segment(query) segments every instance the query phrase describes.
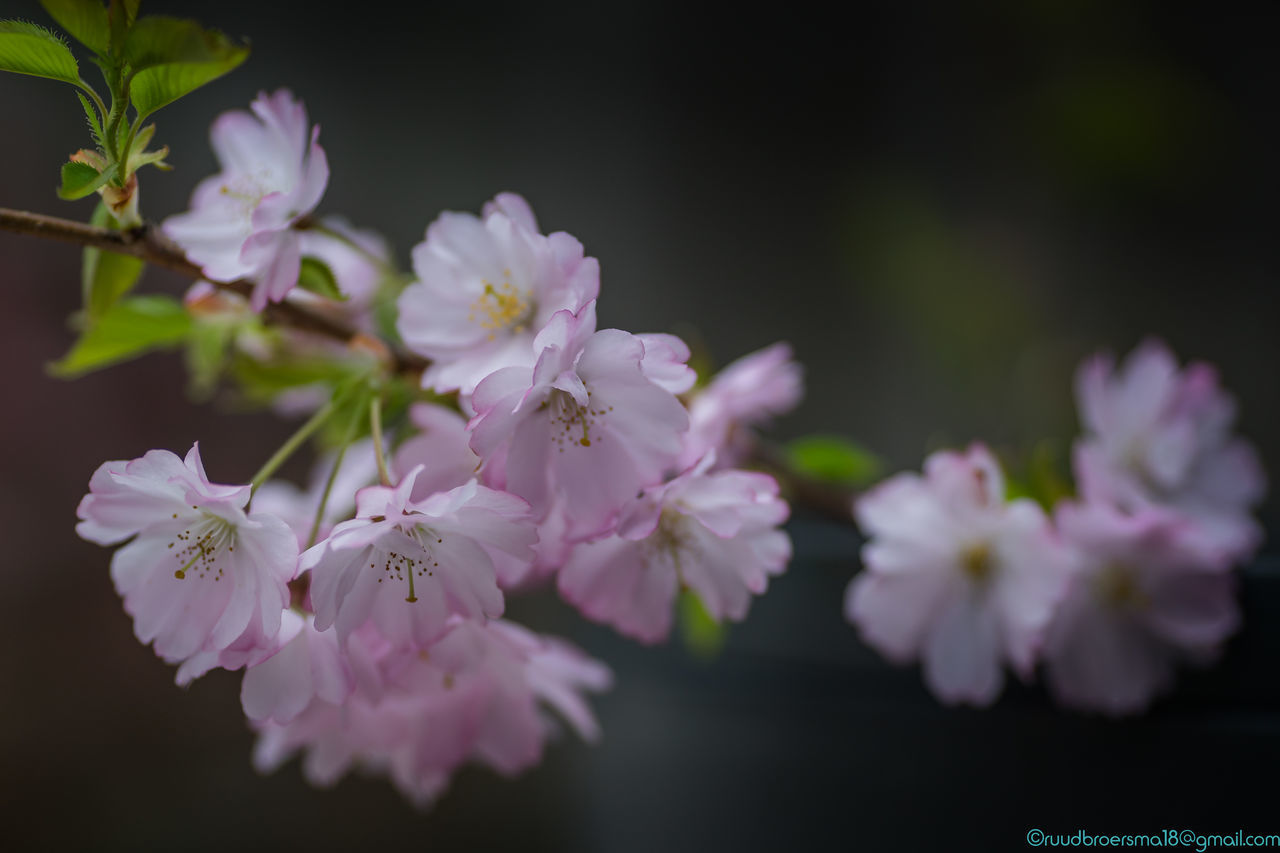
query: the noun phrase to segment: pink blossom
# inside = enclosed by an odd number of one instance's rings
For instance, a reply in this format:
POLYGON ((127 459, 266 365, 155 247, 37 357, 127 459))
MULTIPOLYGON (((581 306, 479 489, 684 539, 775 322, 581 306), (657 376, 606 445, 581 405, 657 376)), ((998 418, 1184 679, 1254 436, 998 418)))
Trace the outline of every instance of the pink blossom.
POLYGON ((675 396, 647 378, 641 366, 646 350, 640 338, 618 330, 595 331, 595 302, 591 302, 576 315, 564 310, 555 314, 534 343, 540 353, 535 367, 510 367, 494 372, 479 385, 471 400, 478 414, 472 422, 472 448, 482 457, 486 479, 529 501, 536 519, 545 519, 557 494, 564 501, 569 538, 581 540, 606 533, 618 512, 642 489, 660 482, 680 451, 680 435, 687 427, 687 414, 675 396))
POLYGON ((263 93, 251 104, 252 114, 242 111, 225 112, 213 123, 210 140, 223 171, 201 182, 193 193, 191 211, 168 218, 163 225, 166 236, 175 241, 210 280, 224 282, 247 278, 256 282, 250 305, 259 312, 270 301, 279 302, 296 284, 300 268, 301 238, 293 226, 316 207, 326 187, 329 173, 326 155, 317 142, 319 127, 309 130, 305 107, 283 88, 271 95, 263 93))
POLYGON ((685 466, 693 464, 710 450, 716 450, 720 466, 729 467, 739 464, 746 455, 750 445, 750 427, 766 424, 774 417, 791 411, 803 397, 803 379, 801 366, 794 361, 789 343, 781 342, 742 357, 722 369, 704 389, 694 395, 689 404, 690 428, 681 462, 685 466))
POLYGON ((257 650, 271 648, 290 598, 286 583, 295 576, 299 548, 286 523, 264 512, 244 513, 251 487, 212 484, 206 476, 196 445, 183 460, 166 450, 152 450, 139 459, 103 463, 90 480, 90 493, 79 503, 77 532, 84 538, 105 546, 134 538, 113 555, 110 574, 142 643, 153 643, 157 654, 172 663, 192 663, 179 673, 184 682, 219 662, 223 652, 241 665, 257 650))
POLYGON ((1152 508, 1129 516, 1104 503, 1063 503, 1057 507, 1056 520, 1064 540, 1075 550, 1076 558, 1066 598, 1055 614, 1045 645, 1044 656, 1048 686, 1062 704, 1119 715, 1142 711, 1154 696, 1171 687, 1175 666, 1182 661, 1205 662, 1215 657, 1223 641, 1237 629, 1241 620, 1235 601, 1235 576, 1206 563, 1202 556, 1183 547, 1180 528, 1192 524, 1187 518, 1152 508))
POLYGON ((355 677, 342 651, 335 631, 322 632, 315 629, 313 617, 286 610, 277 648, 269 657, 248 666, 242 684, 241 698, 245 713, 252 721, 286 723, 296 718, 316 699, 333 704, 340 704, 355 689, 355 677))
POLYGON ((445 631, 450 614, 481 620, 502 615, 503 597, 496 580, 495 563, 511 561, 528 565, 537 534, 528 515, 528 505, 517 497, 478 485, 475 481, 417 502, 410 497, 421 468, 414 468, 393 488, 375 486, 361 490, 357 496, 357 518, 337 525, 328 539, 305 552, 299 566, 312 571, 311 592, 318 631, 334 626, 343 640, 368 620, 392 643, 426 647, 445 631))
POLYGON ((374 231, 357 228, 340 216, 329 216, 321 220, 322 229, 308 228, 299 234, 301 255, 313 257, 324 263, 333 274, 339 289, 348 300, 337 304, 343 313, 363 316, 371 304, 384 277, 386 268, 391 262, 391 251, 385 239, 374 231))
POLYGON ((409 418, 417 432, 402 443, 393 456, 390 465, 393 475, 401 476, 417 466, 423 467, 417 476, 411 499, 421 500, 436 492, 447 491, 475 478, 481 460, 470 448, 466 420, 458 413, 441 405, 420 403, 410 407, 409 418))
POLYGON ((1077 375, 1077 396, 1086 435, 1076 445, 1074 462, 1081 493, 1090 501, 1109 501, 1123 510, 1135 513, 1150 507, 1170 507, 1194 522, 1181 528, 1184 544, 1222 567, 1247 558, 1261 542, 1261 528, 1248 512, 1265 494, 1265 477, 1253 447, 1231 433, 1235 412, 1234 400, 1219 387, 1216 371, 1208 364, 1194 363, 1180 371, 1173 355, 1163 344, 1153 340, 1140 345, 1117 370, 1111 358, 1101 355, 1084 362, 1077 375))
POLYGON ((525 200, 512 194, 502 194, 485 206, 483 219, 463 213, 444 213, 427 229, 426 240, 412 251, 416 280, 400 296, 398 330, 409 348, 433 361, 423 376, 423 386, 442 392, 458 390, 468 395, 484 377, 504 366, 531 367, 539 357, 534 338, 558 310, 576 312, 596 297, 599 287, 599 265, 595 258, 586 257, 581 243, 563 231, 543 237, 525 200))
POLYGON ((665 484, 648 489, 625 509, 618 520, 617 535, 575 547, 558 576, 559 592, 591 619, 611 624, 621 632, 645 642, 655 642, 668 636, 677 591, 683 587, 693 590, 713 618, 743 620, 753 594, 764 593, 768 577, 783 572, 792 553, 788 536, 777 527, 788 518, 788 505, 778 498, 778 484, 768 475, 738 471, 707 472, 714 460, 710 458, 665 484))
POLYGON ((398 788, 419 805, 426 805, 445 789, 453 772, 466 761, 479 761, 509 776, 537 763, 552 723, 539 709, 541 703, 554 710, 586 740, 595 740, 600 731, 581 693, 606 689, 612 680, 608 669, 562 641, 537 635, 507 621, 480 623, 454 618, 446 634, 421 654, 382 649, 372 659, 381 681, 376 695, 360 687, 339 705, 318 698, 288 723, 261 722, 254 762, 264 773, 274 769, 300 748, 307 751, 303 771, 314 784, 332 784, 354 765, 389 774, 398 788))
POLYGON ((846 617, 857 625, 864 640, 896 663, 923 659, 925 679, 931 690, 946 703, 991 704, 1003 686, 1002 661, 1008 662, 1023 679, 1031 675, 1036 654, 1069 571, 1069 554, 1053 536, 1047 517, 1036 503, 1023 499, 1005 502, 1003 476, 994 457, 977 443, 965 453, 936 452, 926 460, 924 477, 909 472, 894 476, 862 497, 855 505, 855 516, 868 541, 861 552, 865 571, 850 584, 845 605, 846 617))

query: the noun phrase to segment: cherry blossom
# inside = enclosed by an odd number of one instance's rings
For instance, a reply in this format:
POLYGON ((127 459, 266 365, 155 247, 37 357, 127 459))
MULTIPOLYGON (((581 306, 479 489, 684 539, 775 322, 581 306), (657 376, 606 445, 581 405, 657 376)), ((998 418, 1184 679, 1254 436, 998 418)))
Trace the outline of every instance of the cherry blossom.
POLYGON ((1178 662, 1206 662, 1216 656, 1223 641, 1239 627, 1240 615, 1235 600, 1236 579, 1231 572, 1215 567, 1196 552, 1183 546, 1182 528, 1194 523, 1176 514, 1154 508, 1129 515, 1102 503, 1064 503, 1057 506, 1056 521, 1063 537, 1076 553, 1068 594, 1056 612, 1043 653, 1048 684, 1055 697, 1065 705, 1117 715, 1142 711, 1154 696, 1170 687, 1178 662))
POLYGON ((460 390, 466 396, 489 374, 505 366, 531 367, 538 358, 535 337, 558 310, 578 311, 599 293, 599 265, 595 258, 586 257, 581 243, 565 232, 541 235, 529 206, 521 197, 503 193, 485 206, 483 219, 465 213, 444 213, 428 228, 425 241, 413 250, 413 265, 417 280, 400 296, 398 328, 407 346, 434 362, 423 375, 423 386, 441 392, 460 390))
POLYGON ((691 465, 711 451, 716 451, 721 467, 731 467, 740 463, 747 455, 750 445, 750 427, 764 425, 774 417, 788 412, 796 406, 803 395, 803 380, 801 367, 793 359, 791 347, 786 342, 781 342, 742 357, 723 368, 705 388, 695 394, 689 404, 690 428, 681 460, 682 465, 691 465))
POLYGON ((1225 566, 1249 557, 1261 542, 1262 530, 1249 511, 1265 494, 1265 477, 1253 447, 1231 433, 1236 404, 1219 386, 1216 370, 1208 364, 1194 363, 1180 371, 1172 352, 1153 339, 1136 348, 1118 369, 1109 356, 1097 356, 1084 363, 1077 374, 1077 395, 1085 434, 1075 448, 1075 469, 1082 495, 1092 501, 1106 501, 1133 513, 1149 507, 1168 507, 1196 522, 1180 528, 1185 547, 1197 549, 1212 561, 1225 566))
POLYGON ((141 642, 154 644, 155 652, 171 663, 192 663, 180 672, 180 680, 186 681, 219 662, 224 651, 241 665, 257 650, 270 649, 280 629, 282 614, 290 599, 286 584, 297 573, 298 545, 286 523, 264 512, 245 513, 251 487, 213 484, 208 480, 196 445, 183 460, 167 450, 152 450, 137 460, 105 462, 92 476, 89 492, 79 505, 77 532, 87 540, 107 546, 133 538, 113 555, 110 573, 141 642))
POLYGON ((559 592, 590 618, 607 623, 644 642, 657 642, 669 634, 676 595, 680 588, 692 589, 713 619, 744 619, 752 596, 764 593, 769 576, 782 573, 792 553, 789 537, 777 527, 788 518, 788 505, 778 498, 778 485, 769 475, 739 471, 707 472, 715 460, 710 458, 667 483, 648 489, 622 512, 615 536, 576 546, 558 575, 559 592))
POLYGON ((163 232, 179 245, 209 280, 223 282, 246 278, 257 283, 250 298, 253 309, 260 312, 268 302, 280 302, 297 283, 301 257, 301 238, 293 226, 316 207, 327 185, 329 171, 326 155, 317 142, 319 127, 309 130, 305 107, 284 88, 270 95, 263 93, 251 104, 252 113, 233 111, 222 114, 211 127, 211 143, 223 171, 201 182, 193 193, 190 211, 166 219, 163 232))
POLYGON ((534 343, 540 353, 535 367, 508 367, 491 374, 477 387, 472 402, 478 414, 472 422, 472 447, 484 461, 485 479, 529 501, 536 519, 545 519, 557 494, 564 502, 568 538, 580 540, 606 533, 618 512, 642 489, 657 484, 674 464, 689 417, 673 393, 650 380, 641 367, 646 350, 640 338, 618 330, 595 331, 595 302, 591 302, 575 315, 568 311, 557 312, 534 343))
POLYGON ((254 764, 265 773, 273 770, 299 750, 305 750, 304 772, 314 784, 331 785, 354 765, 389 774, 401 792, 420 805, 427 805, 446 788, 453 772, 466 761, 481 762, 508 776, 536 764, 553 723, 539 708, 543 704, 554 710, 586 740, 596 740, 599 726, 581 693, 607 689, 612 681, 608 669, 563 641, 535 634, 515 624, 500 620, 484 624, 454 617, 446 634, 421 653, 406 653, 392 649, 372 649, 366 661, 378 674, 376 691, 360 686, 339 704, 317 696, 303 712, 286 722, 260 721, 254 764))
POLYGON ((1030 677, 1042 638, 1064 586, 1070 566, 1070 555, 1056 538, 1043 511, 1031 500, 1004 501, 1004 477, 990 452, 977 443, 964 453, 941 451, 926 459, 924 477, 909 472, 894 476, 863 496, 854 507, 859 525, 869 539, 862 552, 865 571, 849 585, 844 613, 859 629, 863 639, 896 663, 922 659, 927 686, 944 702, 986 705, 995 700, 1003 685, 1002 660, 1024 678, 1030 677))
POLYGON ((445 632, 450 614, 481 620, 503 614, 503 596, 497 584, 495 563, 510 561, 526 564, 533 558, 531 548, 537 537, 526 503, 517 497, 479 485, 474 481, 416 502, 410 498, 421 467, 409 471, 396 487, 371 486, 357 493, 357 518, 337 525, 327 540, 304 552, 299 566, 312 572, 311 593, 319 631, 334 626, 344 642, 351 632, 370 619, 391 643, 425 647, 445 632))

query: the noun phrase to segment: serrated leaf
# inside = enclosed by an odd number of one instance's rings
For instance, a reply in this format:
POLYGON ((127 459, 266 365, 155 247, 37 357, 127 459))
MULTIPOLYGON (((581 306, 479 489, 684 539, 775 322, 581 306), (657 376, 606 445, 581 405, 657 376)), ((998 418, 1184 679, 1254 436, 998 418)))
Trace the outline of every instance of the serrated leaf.
POLYGON ((133 105, 140 116, 145 116, 234 69, 248 56, 248 48, 236 45, 220 32, 205 29, 194 21, 158 16, 147 16, 136 21, 125 39, 124 54, 133 71, 130 93, 133 105))
POLYGON ((66 44, 55 34, 34 24, 20 21, 0 21, 0 70, 47 78, 78 85, 79 81, 78 65, 66 44))
POLYGON ((110 33, 108 23, 107 9, 100 0, 41 0, 41 4, 47 13, 65 30, 75 39, 98 54, 105 55, 108 51, 110 33))
POLYGON ((866 486, 879 476, 882 466, 878 458, 855 442, 839 436, 813 435, 796 439, 787 445, 787 455, 792 466, 798 471, 819 480, 835 485, 855 487, 866 486))
POLYGON ((123 299, 116 303, 101 316, 90 322, 70 351, 63 359, 50 365, 50 373, 63 378, 73 378, 138 356, 154 349, 174 346, 184 340, 189 333, 192 321, 182 304, 170 297, 158 295, 147 295, 123 299))
POLYGON ((303 289, 329 299, 342 301, 347 298, 339 289, 335 276, 327 264, 317 258, 305 255, 301 260, 301 264, 297 286, 303 289))
POLYGON ((95 192, 113 178, 118 169, 118 164, 113 163, 100 173, 93 167, 85 163, 70 161, 63 165, 61 171, 62 184, 57 193, 63 200, 76 200, 87 196, 95 192))
POLYGON ((710 615, 697 595, 688 589, 680 591, 678 606, 679 622, 682 640, 687 650, 695 657, 705 661, 711 660, 718 656, 724 646, 727 635, 727 627, 717 621, 710 615))
MULTIPOLYGON (((82 262, 82 290, 85 315, 90 323, 95 322, 135 286, 146 264, 140 259, 132 256, 99 250, 91 247, 84 250, 82 262)), ((115 222, 101 202, 95 210, 90 224, 109 227, 115 222)))
POLYGON ((96 109, 83 92, 77 91, 76 93, 82 105, 95 141, 101 150, 106 150, 105 137, 98 113, 96 109))

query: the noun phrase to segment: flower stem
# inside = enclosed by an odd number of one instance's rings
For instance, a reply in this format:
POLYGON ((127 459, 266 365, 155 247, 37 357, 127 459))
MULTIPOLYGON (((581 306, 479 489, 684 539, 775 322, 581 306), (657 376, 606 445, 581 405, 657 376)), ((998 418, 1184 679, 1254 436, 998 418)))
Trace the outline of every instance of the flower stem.
POLYGON ((330 495, 346 452, 351 443, 360 420, 361 412, 357 406, 353 411, 335 457, 332 469, 329 474, 318 506, 308 538, 306 547, 310 548, 315 544, 327 507, 330 495))
POLYGON ((350 392, 350 387, 336 392, 327 404, 311 416, 267 461, 254 476, 251 482, 252 487, 251 496, 308 438, 312 436, 337 409, 350 392))
POLYGON ((371 399, 370 410, 370 423, 376 462, 381 483, 385 486, 392 486, 387 466, 383 443, 381 409, 381 396, 375 393, 371 399))

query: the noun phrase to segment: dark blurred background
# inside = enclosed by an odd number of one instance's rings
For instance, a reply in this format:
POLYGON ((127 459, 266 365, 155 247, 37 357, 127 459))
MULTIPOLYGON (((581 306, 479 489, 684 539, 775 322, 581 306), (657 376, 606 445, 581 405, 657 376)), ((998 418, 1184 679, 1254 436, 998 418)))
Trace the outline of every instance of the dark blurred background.
MULTIPOLYGON (((1275 212, 1279 184, 1275 28, 1262 8, 1117 2, 865 3, 834 13, 784 3, 760 15, 658 3, 341 5, 145 2, 143 11, 191 16, 253 42, 245 66, 156 116, 176 171, 142 173, 142 212, 154 219, 182 210, 195 183, 215 169, 206 129, 221 110, 246 107, 259 90, 290 86, 320 124, 333 175, 321 209, 385 231, 402 261, 441 209, 474 211, 499 190, 523 192, 547 228, 573 232, 603 264, 602 325, 685 334, 719 364, 778 339, 791 340, 807 371, 808 399, 775 432, 782 438, 818 431, 853 435, 896 468, 916 468, 927 450, 979 438, 1016 452, 1046 438, 1062 452, 1075 429, 1070 379, 1077 360, 1100 347, 1123 352, 1154 333, 1185 358, 1214 361, 1241 404, 1240 426, 1272 466, 1280 457, 1275 212)), ((66 246, 0 234, 6 403, 0 459, 0 517, 8 547, 0 606, 0 809, 6 849, 476 849, 1022 849, 1028 828, 1057 832, 1280 832, 1273 801, 1280 748, 1280 567, 1265 555, 1244 573, 1245 628, 1216 670, 1190 674, 1145 719, 1117 722, 1057 712, 1037 688, 1011 687, 993 710, 943 709, 925 692, 917 670, 892 668, 863 646, 841 616, 841 593, 858 565, 853 531, 796 514, 796 559, 711 664, 691 658, 678 643, 643 649, 583 621, 547 593, 510 603, 510 612, 538 629, 568 635, 615 668, 618 686, 596 702, 606 735, 594 749, 567 738, 551 747, 543 765, 512 782, 469 768, 430 813, 416 813, 382 780, 350 777, 330 792, 308 788, 295 762, 268 778, 252 771, 235 674, 215 673, 184 690, 136 639, 107 577, 108 553, 73 536, 74 510, 96 465, 161 446, 182 453, 198 438, 215 481, 245 481, 294 425, 187 400, 179 357, 160 355, 68 383, 44 373, 73 340, 65 319, 79 306, 78 253, 66 246)), ((87 219, 93 203, 57 201, 58 166, 89 137, 71 90, 46 80, 0 76, 0 205, 87 219)), ((34 0, 5 0, 0 15, 49 22, 34 0)), ((179 292, 184 283, 150 271, 142 287, 179 292)))

